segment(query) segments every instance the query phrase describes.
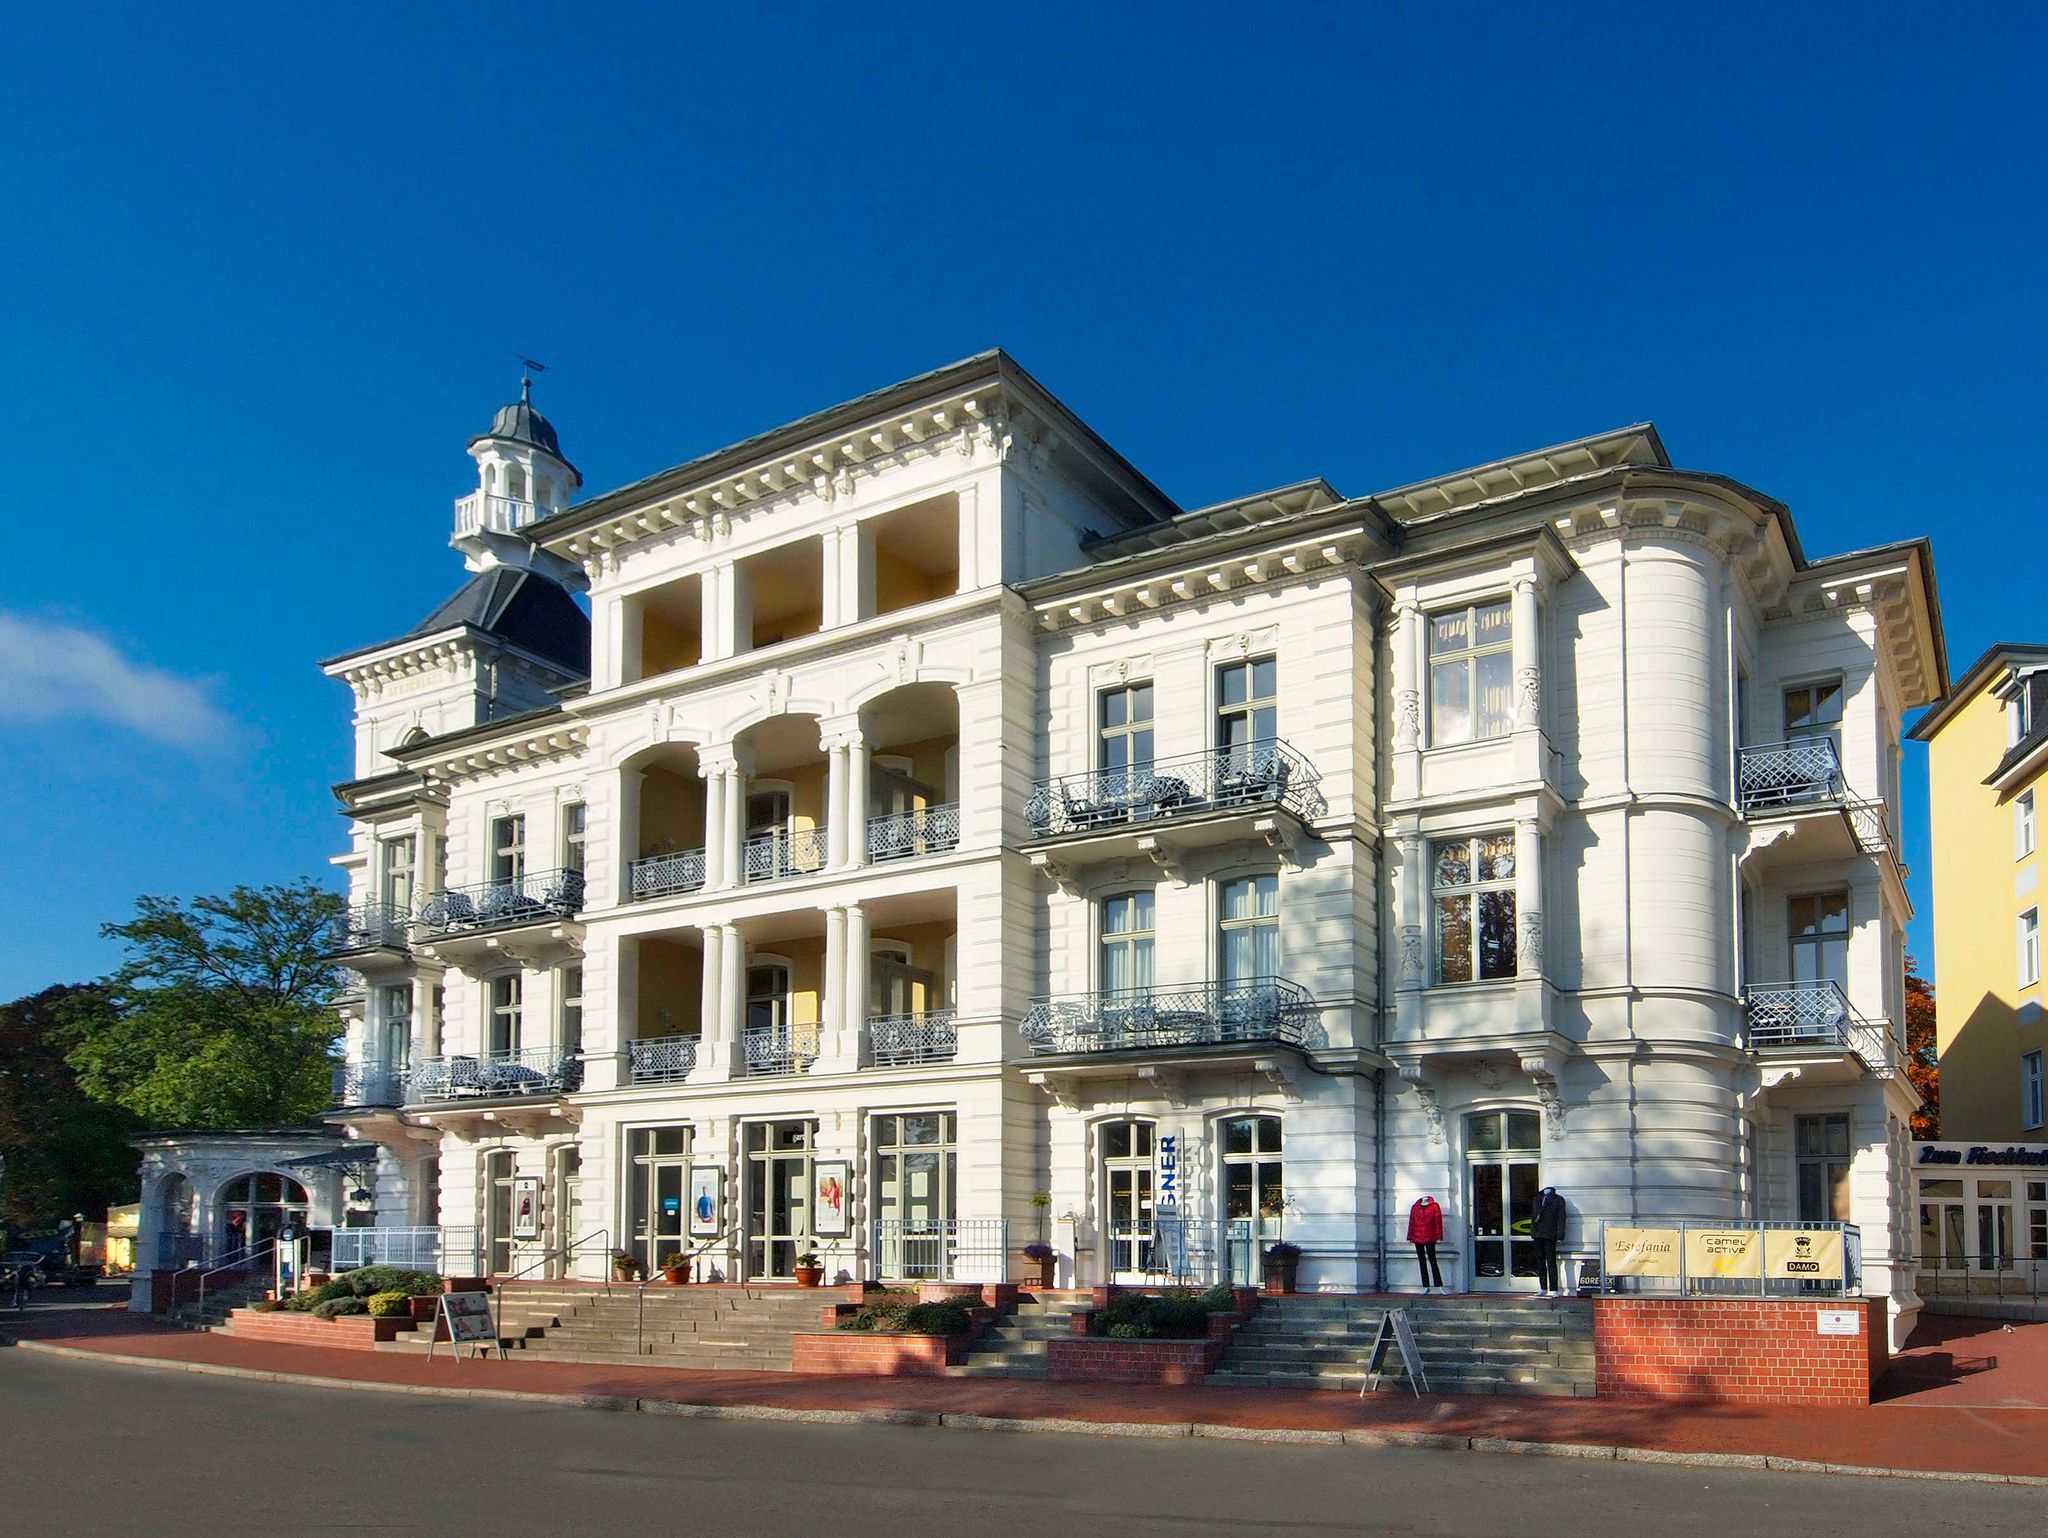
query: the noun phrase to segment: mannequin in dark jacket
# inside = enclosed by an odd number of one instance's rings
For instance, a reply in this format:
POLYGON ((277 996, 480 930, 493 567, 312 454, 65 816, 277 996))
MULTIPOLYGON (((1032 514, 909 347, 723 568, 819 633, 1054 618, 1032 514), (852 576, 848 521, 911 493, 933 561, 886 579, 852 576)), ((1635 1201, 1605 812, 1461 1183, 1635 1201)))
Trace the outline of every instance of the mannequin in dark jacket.
POLYGON ((1439 1267, 1436 1250, 1445 1228, 1442 1209, 1432 1196, 1424 1195, 1411 1205, 1408 1223, 1408 1239, 1415 1247, 1423 1291, 1443 1290, 1444 1286, 1439 1267))
POLYGON ((1565 1201, 1555 1188, 1546 1186, 1539 1192, 1529 1232, 1536 1248, 1540 1275, 1540 1295, 1549 1296, 1562 1293, 1559 1275, 1558 1251, 1564 1236, 1567 1214, 1565 1201))

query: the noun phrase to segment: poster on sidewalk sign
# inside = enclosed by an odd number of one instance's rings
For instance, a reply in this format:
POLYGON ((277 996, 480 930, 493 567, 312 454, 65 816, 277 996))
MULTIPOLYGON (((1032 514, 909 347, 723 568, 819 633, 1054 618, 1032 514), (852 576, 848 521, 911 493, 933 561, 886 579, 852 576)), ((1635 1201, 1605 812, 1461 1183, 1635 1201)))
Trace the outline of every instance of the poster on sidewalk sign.
POLYGON ((448 1292, 441 1295, 438 1301, 435 1335, 429 1346, 429 1357, 433 1354, 442 1336, 442 1326, 458 1360, 461 1356, 460 1345, 467 1343, 497 1348, 500 1356, 504 1354, 492 1311, 490 1295, 484 1292, 448 1292))
POLYGON ((1678 1279, 1681 1274, 1680 1229, 1673 1227, 1641 1227, 1610 1225, 1605 1230, 1604 1270, 1606 1275, 1678 1279))
POLYGON ((1686 1275, 1693 1278, 1725 1278, 1758 1279, 1762 1277, 1764 1251, 1761 1234, 1757 1229, 1730 1229, 1686 1228, 1684 1245, 1686 1275))
POLYGON ((1773 1229, 1765 1231, 1764 1263, 1766 1276, 1773 1279, 1819 1280, 1840 1282, 1845 1279, 1845 1258, 1843 1236, 1839 1229, 1773 1229))

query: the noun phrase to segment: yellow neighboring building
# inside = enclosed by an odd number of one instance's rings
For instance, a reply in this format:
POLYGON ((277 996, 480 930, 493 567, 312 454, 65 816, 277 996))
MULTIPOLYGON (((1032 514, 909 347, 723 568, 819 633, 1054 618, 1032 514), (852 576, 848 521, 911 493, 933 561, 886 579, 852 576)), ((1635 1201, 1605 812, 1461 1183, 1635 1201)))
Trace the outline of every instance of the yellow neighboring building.
POLYGON ((1999 644, 1978 659, 1910 734, 1928 744, 1942 1134, 1945 1139, 2043 1138, 2047 1107, 2048 997, 2041 978, 2044 889, 2038 831, 2048 794, 2048 645, 1999 644))

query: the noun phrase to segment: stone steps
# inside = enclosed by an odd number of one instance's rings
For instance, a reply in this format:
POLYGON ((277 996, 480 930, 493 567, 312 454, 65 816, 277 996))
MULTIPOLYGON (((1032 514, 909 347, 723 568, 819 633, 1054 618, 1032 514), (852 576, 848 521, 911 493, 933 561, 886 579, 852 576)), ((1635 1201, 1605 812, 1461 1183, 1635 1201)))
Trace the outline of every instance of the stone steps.
MULTIPOLYGON (((642 1298, 630 1289, 522 1288, 498 1301, 499 1336, 506 1349, 528 1359, 726 1370, 789 1371, 792 1358, 791 1333, 820 1328, 824 1307, 842 1295, 812 1289, 652 1289, 642 1298)), ((377 1349, 424 1355, 430 1344, 424 1332, 413 1338, 380 1344, 377 1349)))
POLYGON ((1091 1306, 1086 1298, 1036 1298, 1028 1296, 976 1341, 966 1362, 947 1367, 949 1377, 1043 1379, 1046 1375, 1047 1343, 1052 1339, 1070 1336, 1072 1314, 1091 1306))

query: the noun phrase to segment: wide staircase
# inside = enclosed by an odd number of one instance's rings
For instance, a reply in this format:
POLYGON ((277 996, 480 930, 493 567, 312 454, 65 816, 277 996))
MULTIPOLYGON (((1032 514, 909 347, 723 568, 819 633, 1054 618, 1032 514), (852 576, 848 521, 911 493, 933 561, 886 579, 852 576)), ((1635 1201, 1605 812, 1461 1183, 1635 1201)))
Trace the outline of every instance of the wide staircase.
MULTIPOLYGON (((822 1309, 840 1294, 785 1287, 651 1286, 640 1296, 632 1286, 617 1286, 608 1293, 594 1288, 521 1284, 502 1290, 495 1301, 500 1337, 508 1351, 526 1359, 630 1364, 702 1369, 789 1371, 792 1364, 791 1333, 821 1328, 822 1309)), ((422 1355, 429 1351, 429 1331, 424 1329, 378 1345, 380 1351, 422 1355)))
POLYGON ((1014 1310, 1003 1316, 975 1342, 966 1361, 946 1368, 949 1376, 1045 1379, 1047 1371, 1047 1341, 1071 1334, 1071 1316, 1090 1305, 1089 1293, 1049 1293, 1021 1294, 1014 1310))
POLYGON ((167 1323, 191 1330, 205 1331, 223 1327, 232 1311, 271 1295, 274 1279, 266 1266, 249 1274, 232 1274, 210 1278, 203 1300, 195 1297, 181 1299, 163 1317, 167 1323))
MULTIPOLYGON (((1252 1319, 1238 1331, 1209 1383, 1358 1389, 1383 1312, 1390 1306, 1406 1309, 1431 1392, 1591 1397, 1595 1391, 1595 1362, 1591 1303, 1577 1300, 1464 1296, 1332 1297, 1295 1295, 1264 1298, 1252 1319)), ((1398 1350, 1390 1348, 1380 1386, 1408 1387, 1398 1350)))

